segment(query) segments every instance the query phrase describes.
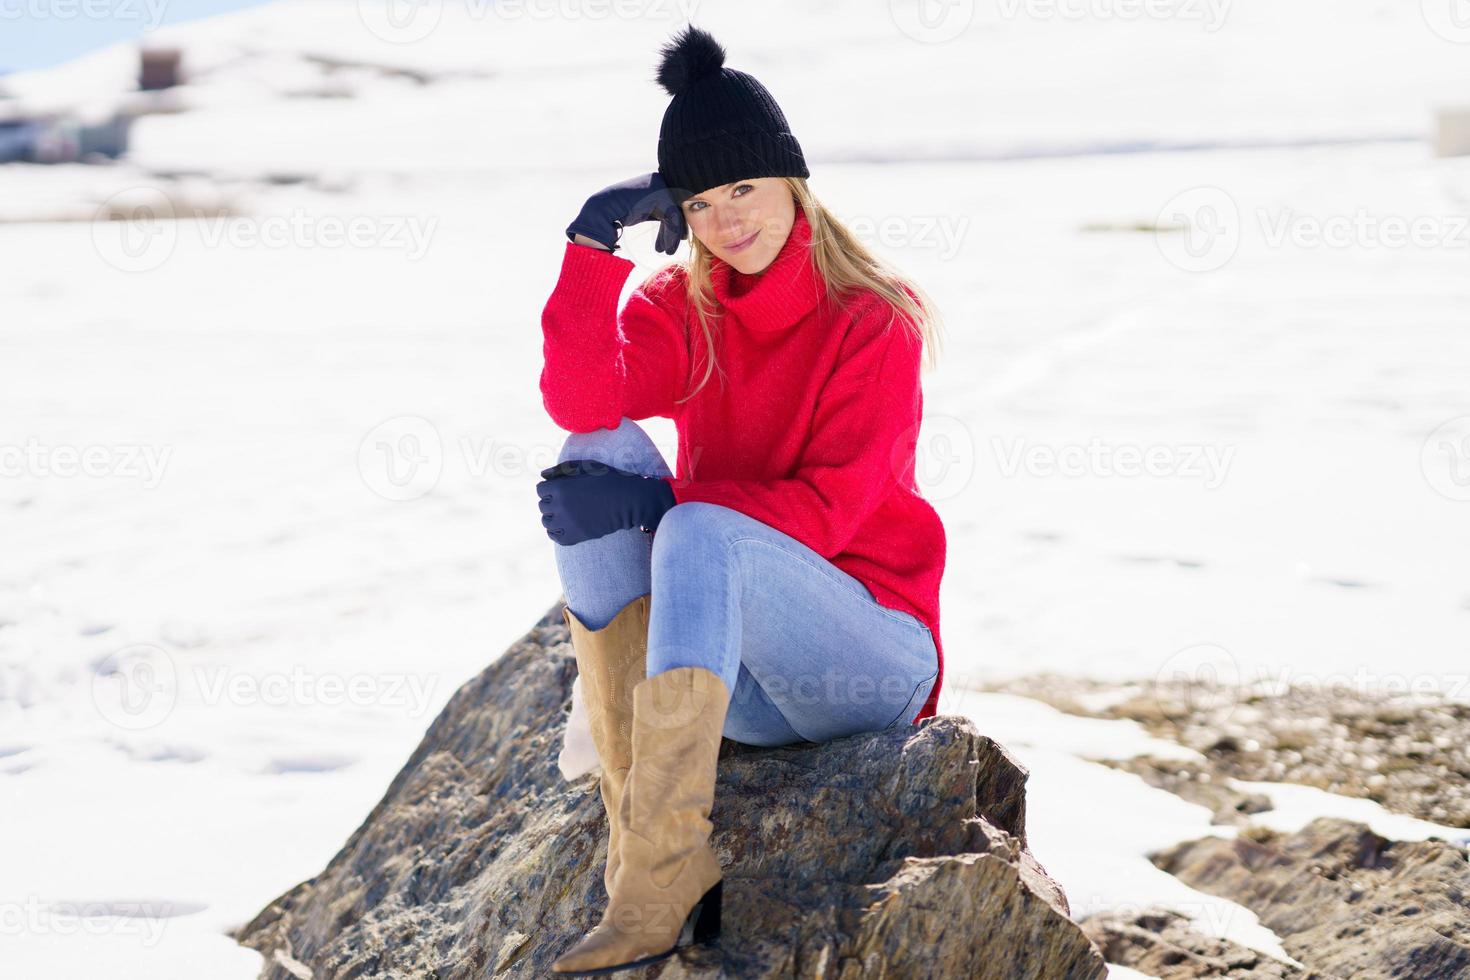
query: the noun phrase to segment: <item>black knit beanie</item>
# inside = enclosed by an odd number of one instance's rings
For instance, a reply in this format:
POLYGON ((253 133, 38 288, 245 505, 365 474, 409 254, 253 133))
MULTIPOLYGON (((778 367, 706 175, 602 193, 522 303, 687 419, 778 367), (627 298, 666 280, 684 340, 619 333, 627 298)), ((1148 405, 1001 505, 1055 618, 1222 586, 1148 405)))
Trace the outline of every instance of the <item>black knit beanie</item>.
POLYGON ((664 45, 656 79, 673 97, 664 114, 658 144, 659 173, 677 201, 721 185, 743 179, 778 176, 810 177, 803 153, 781 109, 767 89, 751 75, 723 66, 726 52, 709 33, 690 25, 664 45))

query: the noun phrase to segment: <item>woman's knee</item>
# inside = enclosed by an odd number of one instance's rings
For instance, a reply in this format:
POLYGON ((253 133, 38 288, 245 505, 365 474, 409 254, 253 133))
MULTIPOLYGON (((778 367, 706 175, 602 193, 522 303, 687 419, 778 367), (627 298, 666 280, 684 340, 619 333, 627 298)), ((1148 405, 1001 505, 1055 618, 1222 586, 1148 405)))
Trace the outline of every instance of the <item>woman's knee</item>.
POLYGON ((664 513, 660 519, 653 543, 655 561, 660 553, 721 550, 726 550, 731 542, 741 536, 738 518, 744 516, 729 508, 716 504, 700 501, 691 501, 676 505, 664 513))
POLYGON ((574 459, 589 459, 601 462, 615 468, 648 476, 667 476, 671 474, 666 462, 649 435, 635 420, 624 416, 614 430, 604 428, 582 433, 570 433, 564 441, 558 457, 558 462, 574 459))

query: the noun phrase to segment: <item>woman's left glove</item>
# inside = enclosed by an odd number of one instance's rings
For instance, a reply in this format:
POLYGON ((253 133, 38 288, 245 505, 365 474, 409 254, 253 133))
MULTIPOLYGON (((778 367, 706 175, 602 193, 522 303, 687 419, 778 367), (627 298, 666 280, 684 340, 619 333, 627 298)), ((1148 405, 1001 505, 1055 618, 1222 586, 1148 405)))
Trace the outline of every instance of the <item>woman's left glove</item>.
POLYGON ((542 481, 536 486, 543 525, 554 542, 568 546, 625 528, 640 527, 651 532, 656 529, 664 513, 676 504, 672 487, 666 478, 649 477, 619 469, 597 460, 567 460, 541 471, 542 481))

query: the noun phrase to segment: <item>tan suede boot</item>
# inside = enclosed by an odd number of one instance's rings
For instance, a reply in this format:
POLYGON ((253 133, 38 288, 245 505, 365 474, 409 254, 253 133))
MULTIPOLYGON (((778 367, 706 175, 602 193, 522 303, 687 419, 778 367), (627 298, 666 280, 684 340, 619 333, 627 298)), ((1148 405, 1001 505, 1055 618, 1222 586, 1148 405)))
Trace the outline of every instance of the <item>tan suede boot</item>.
POLYGON ((722 869, 709 841, 719 751, 730 695, 721 676, 701 667, 679 667, 648 677, 634 688, 633 759, 620 804, 621 862, 603 918, 587 936, 551 964, 558 974, 599 974, 640 967, 663 959, 691 943, 711 942, 718 936, 722 891, 722 869))
POLYGON ((629 601, 603 629, 590 630, 565 606, 563 615, 568 626, 581 680, 581 686, 588 722, 601 765, 600 792, 607 817, 609 838, 604 877, 605 887, 610 896, 620 857, 619 806, 632 757, 633 687, 645 678, 650 596, 646 594, 629 601))

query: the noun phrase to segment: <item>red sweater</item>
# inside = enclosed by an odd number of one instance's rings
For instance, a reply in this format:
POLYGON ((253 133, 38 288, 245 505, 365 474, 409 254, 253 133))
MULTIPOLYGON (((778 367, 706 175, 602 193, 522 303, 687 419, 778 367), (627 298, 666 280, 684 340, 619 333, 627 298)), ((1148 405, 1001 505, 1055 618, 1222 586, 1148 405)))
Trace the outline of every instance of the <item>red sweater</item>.
POLYGON ((677 466, 670 481, 676 502, 705 501, 733 508, 797 539, 868 587, 879 604, 911 614, 930 628, 936 646, 938 679, 915 721, 935 715, 944 675, 939 625, 939 589, 946 556, 946 535, 938 514, 919 493, 915 481, 915 448, 923 406, 919 372, 922 346, 903 317, 871 291, 839 304, 822 303, 821 279, 810 259, 811 227, 799 206, 792 231, 774 262, 759 274, 745 275, 712 255, 711 282, 723 313, 711 319, 718 365, 695 398, 676 404, 703 376, 706 364, 704 334, 686 303, 684 264, 669 264, 637 287, 619 312, 621 290, 635 263, 607 251, 567 242, 558 282, 542 314, 544 367, 539 381, 545 408, 557 425, 575 433, 617 427, 621 419, 672 418, 678 434, 677 466))

